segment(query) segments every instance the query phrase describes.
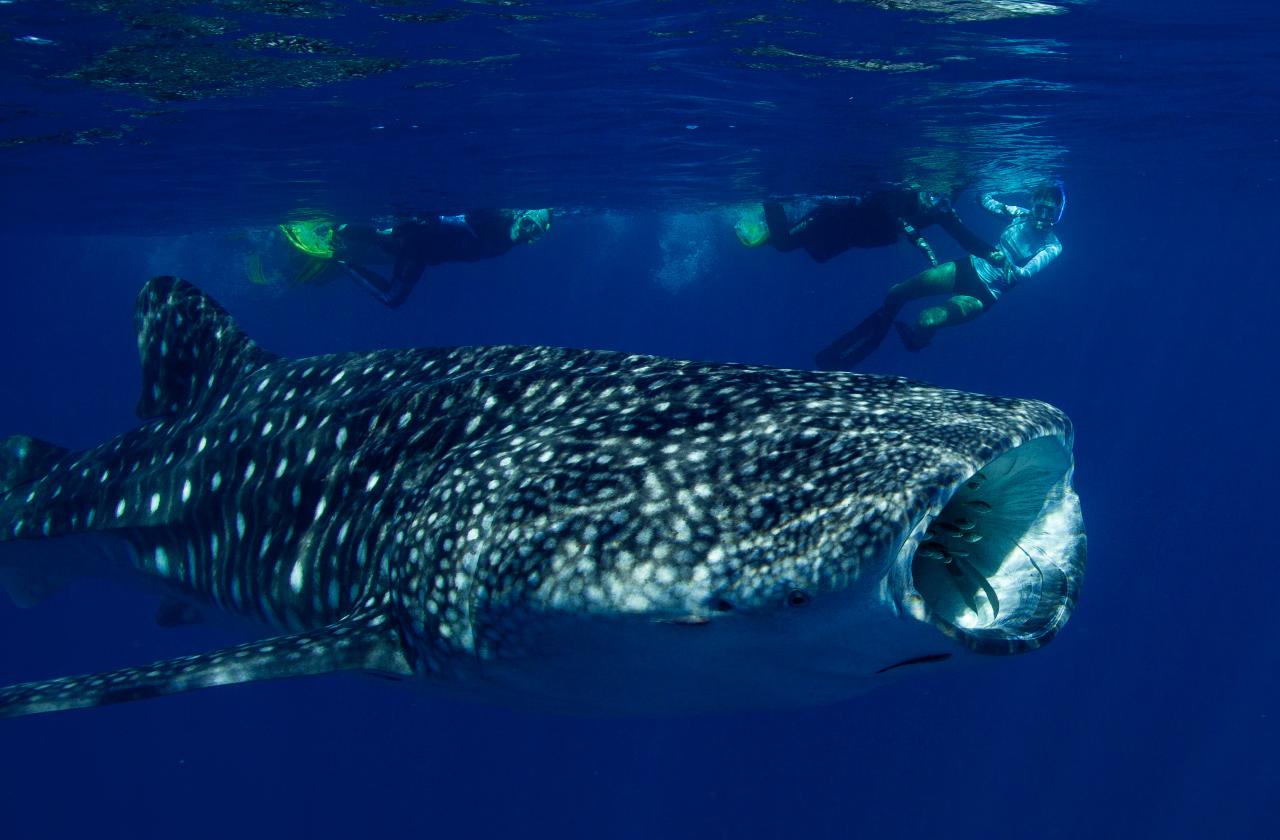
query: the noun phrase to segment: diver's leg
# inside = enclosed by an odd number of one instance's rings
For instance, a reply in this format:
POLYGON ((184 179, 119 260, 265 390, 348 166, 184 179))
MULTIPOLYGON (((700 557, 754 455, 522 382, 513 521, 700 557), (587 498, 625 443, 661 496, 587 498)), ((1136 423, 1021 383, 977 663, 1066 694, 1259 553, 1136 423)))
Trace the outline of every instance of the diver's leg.
POLYGON ((880 345, 894 323, 894 319, 906 302, 915 298, 951 292, 954 288, 956 269, 955 263, 948 262, 922 272, 892 287, 881 306, 851 330, 838 338, 815 356, 815 365, 821 369, 848 369, 864 360, 880 345))
POLYGON ((906 280, 891 287, 886 296, 883 308, 892 317, 896 315, 908 301, 929 296, 952 293, 955 289, 957 267, 955 262, 949 261, 921 272, 906 280))
POLYGON ((763 213, 769 233, 769 242, 777 249, 784 252, 794 250, 800 247, 800 243, 792 236, 790 223, 786 217, 784 206, 778 202, 765 202, 763 206, 763 213))
POLYGON ((394 264, 388 296, 384 303, 392 308, 397 308, 406 300, 416 285, 426 267, 427 262, 424 256, 408 252, 402 251, 394 264))
POLYGON ((899 333, 907 349, 914 352, 928 345, 938 330, 970 321, 982 314, 986 308, 982 300, 974 296, 961 294, 951 297, 944 305, 928 307, 920 313, 914 326, 899 323, 899 333))
POLYGON ((407 296, 407 292, 398 296, 392 283, 379 274, 357 263, 340 260, 340 264, 356 282, 385 305, 393 308, 399 306, 407 296))

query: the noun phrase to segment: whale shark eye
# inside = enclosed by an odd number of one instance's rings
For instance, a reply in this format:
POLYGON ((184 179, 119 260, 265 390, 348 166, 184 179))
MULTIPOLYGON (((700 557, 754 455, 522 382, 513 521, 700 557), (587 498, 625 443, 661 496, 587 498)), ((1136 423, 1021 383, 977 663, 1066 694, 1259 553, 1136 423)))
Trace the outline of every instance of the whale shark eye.
POLYGON ((809 604, 811 597, 806 591, 799 589, 793 589, 787 595, 787 604, 791 607, 803 607, 809 604))

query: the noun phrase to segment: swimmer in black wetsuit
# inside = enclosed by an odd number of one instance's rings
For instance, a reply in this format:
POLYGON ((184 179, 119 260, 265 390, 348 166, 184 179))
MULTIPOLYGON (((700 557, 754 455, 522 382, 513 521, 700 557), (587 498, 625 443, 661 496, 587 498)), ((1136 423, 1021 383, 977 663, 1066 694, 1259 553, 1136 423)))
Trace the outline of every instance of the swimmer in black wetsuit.
POLYGON ((427 266, 451 262, 471 262, 501 256, 517 244, 536 241, 549 229, 551 222, 550 209, 531 210, 473 210, 457 215, 442 215, 403 222, 384 232, 367 226, 348 225, 337 228, 333 249, 333 259, 347 270, 355 280, 387 306, 396 308, 406 300, 427 266), (384 261, 389 256, 393 261, 390 277, 385 277, 369 268, 367 264, 384 261))
POLYGON ((964 225, 948 199, 943 195, 925 190, 881 190, 851 199, 823 201, 796 222, 788 221, 782 204, 774 202, 763 204, 763 210, 768 234, 767 241, 782 252, 804 248, 815 261, 825 262, 851 248, 872 248, 893 245, 902 235, 923 253, 934 266, 939 265, 935 253, 919 231, 933 225, 941 226, 969 253, 983 257, 989 256, 994 249, 964 225))

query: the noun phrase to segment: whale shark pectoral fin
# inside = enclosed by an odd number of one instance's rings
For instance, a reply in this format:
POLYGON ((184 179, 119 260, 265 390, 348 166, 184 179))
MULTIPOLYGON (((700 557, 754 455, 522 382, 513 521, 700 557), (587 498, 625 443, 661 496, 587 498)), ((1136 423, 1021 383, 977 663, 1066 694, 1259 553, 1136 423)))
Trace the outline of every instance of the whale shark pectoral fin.
POLYGON ((353 616, 318 630, 271 638, 212 652, 157 662, 149 665, 95 674, 21 684, 0 688, 0 718, 98 706, 162 696, 216 686, 352 670, 364 670, 395 676, 406 676, 412 673, 401 647, 398 635, 382 615, 353 616))

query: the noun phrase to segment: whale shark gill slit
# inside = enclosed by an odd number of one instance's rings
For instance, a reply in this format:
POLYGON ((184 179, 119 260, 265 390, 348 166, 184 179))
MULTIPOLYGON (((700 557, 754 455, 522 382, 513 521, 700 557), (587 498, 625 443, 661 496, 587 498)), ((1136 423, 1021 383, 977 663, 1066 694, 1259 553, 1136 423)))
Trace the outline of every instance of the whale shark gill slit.
POLYGON ((908 666, 941 662, 945 661, 951 658, 952 654, 948 653, 937 653, 916 657, 898 662, 880 669, 875 672, 879 675, 895 669, 908 666))

